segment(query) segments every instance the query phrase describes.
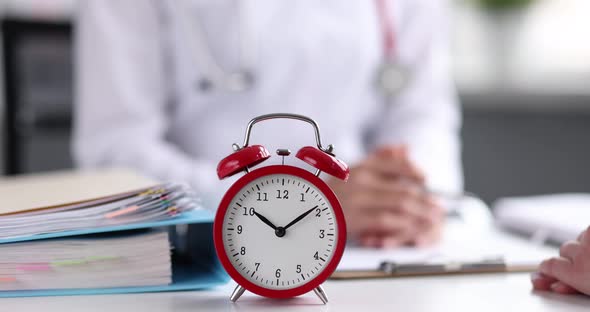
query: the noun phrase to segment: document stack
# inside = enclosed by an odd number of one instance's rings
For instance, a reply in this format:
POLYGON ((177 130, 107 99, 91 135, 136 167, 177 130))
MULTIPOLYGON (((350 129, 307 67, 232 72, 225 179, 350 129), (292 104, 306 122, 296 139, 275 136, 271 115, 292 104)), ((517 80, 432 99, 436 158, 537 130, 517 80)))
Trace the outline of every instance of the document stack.
MULTIPOLYGON (((156 184, 151 186, 72 202, 25 209, 12 209, 0 206, 0 297, 50 295, 62 295, 157 291, 177 289, 195 289, 209 287, 227 281, 226 276, 217 269, 216 259, 212 254, 200 253, 201 259, 176 263, 173 256, 174 247, 169 233, 173 233, 171 225, 190 224, 201 228, 204 249, 209 248, 212 217, 210 213, 200 208, 196 197, 188 187, 180 184, 156 184)), ((0 192, 4 188, 0 180, 0 192)))

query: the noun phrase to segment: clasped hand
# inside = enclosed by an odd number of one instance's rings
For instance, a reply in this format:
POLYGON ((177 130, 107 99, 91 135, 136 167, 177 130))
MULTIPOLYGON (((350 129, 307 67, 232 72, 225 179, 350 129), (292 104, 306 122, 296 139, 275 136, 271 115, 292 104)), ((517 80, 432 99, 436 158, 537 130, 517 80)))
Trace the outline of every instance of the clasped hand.
POLYGON ((371 154, 359 164, 351 168, 350 180, 346 184, 333 178, 327 181, 341 201, 345 214, 349 235, 362 245, 370 247, 395 247, 403 245, 427 245, 436 241, 440 238, 444 217, 443 209, 432 196, 425 191, 425 178, 422 172, 410 161, 405 147, 383 147, 371 154))

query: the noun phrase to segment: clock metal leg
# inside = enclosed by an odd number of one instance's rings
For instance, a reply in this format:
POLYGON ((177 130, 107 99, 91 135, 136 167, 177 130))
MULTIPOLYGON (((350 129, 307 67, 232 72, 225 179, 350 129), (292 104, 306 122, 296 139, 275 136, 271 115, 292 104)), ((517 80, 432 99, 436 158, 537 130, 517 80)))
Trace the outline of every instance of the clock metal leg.
POLYGON ((242 285, 237 285, 233 292, 232 293, 230 297, 230 301, 235 302, 239 299, 246 289, 241 286, 242 285))
POLYGON ((314 289, 315 294, 319 297, 324 304, 326 304, 328 303, 328 299, 326 294, 325 293, 323 289, 320 284, 320 286, 319 286, 315 288, 314 289))

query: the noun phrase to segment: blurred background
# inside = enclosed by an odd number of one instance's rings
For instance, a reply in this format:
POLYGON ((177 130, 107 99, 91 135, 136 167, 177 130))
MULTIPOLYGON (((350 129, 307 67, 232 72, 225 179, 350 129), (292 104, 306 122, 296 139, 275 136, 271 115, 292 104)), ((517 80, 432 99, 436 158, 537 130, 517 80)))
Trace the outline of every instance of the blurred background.
MULTIPOLYGON (((466 189, 480 195, 488 204, 500 197, 565 192, 587 192, 590 188, 590 112, 590 0, 454 0, 452 13, 454 73, 463 111, 463 159, 466 189)), ((55 170, 73 167, 70 151, 70 129, 72 121, 73 91, 72 15, 75 10, 76 0, 0 0, 1 35, 0 126, 2 133, 0 151, 0 175, 7 175, 55 170)))

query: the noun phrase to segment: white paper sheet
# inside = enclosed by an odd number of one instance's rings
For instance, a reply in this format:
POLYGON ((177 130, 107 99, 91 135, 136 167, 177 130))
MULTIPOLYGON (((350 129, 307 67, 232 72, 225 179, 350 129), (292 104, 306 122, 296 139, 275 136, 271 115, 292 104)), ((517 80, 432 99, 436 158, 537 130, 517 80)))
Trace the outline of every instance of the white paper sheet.
POLYGON ((585 229, 590 225, 590 194, 556 194, 552 195, 542 195, 538 196, 505 198, 498 201, 494 206, 494 214, 499 225, 514 231, 529 235, 534 239, 541 241, 548 240, 559 243, 574 239, 585 229))
POLYGON ((503 258, 507 264, 534 265, 546 258, 557 254, 557 248, 538 245, 530 241, 501 231, 491 225, 487 226, 472 226, 460 221, 456 220, 448 223, 442 241, 434 246, 426 248, 413 248, 407 247, 390 250, 369 249, 352 246, 347 246, 337 270, 364 270, 377 269, 382 261, 401 263, 446 262, 478 261, 486 259, 492 259, 503 258))

